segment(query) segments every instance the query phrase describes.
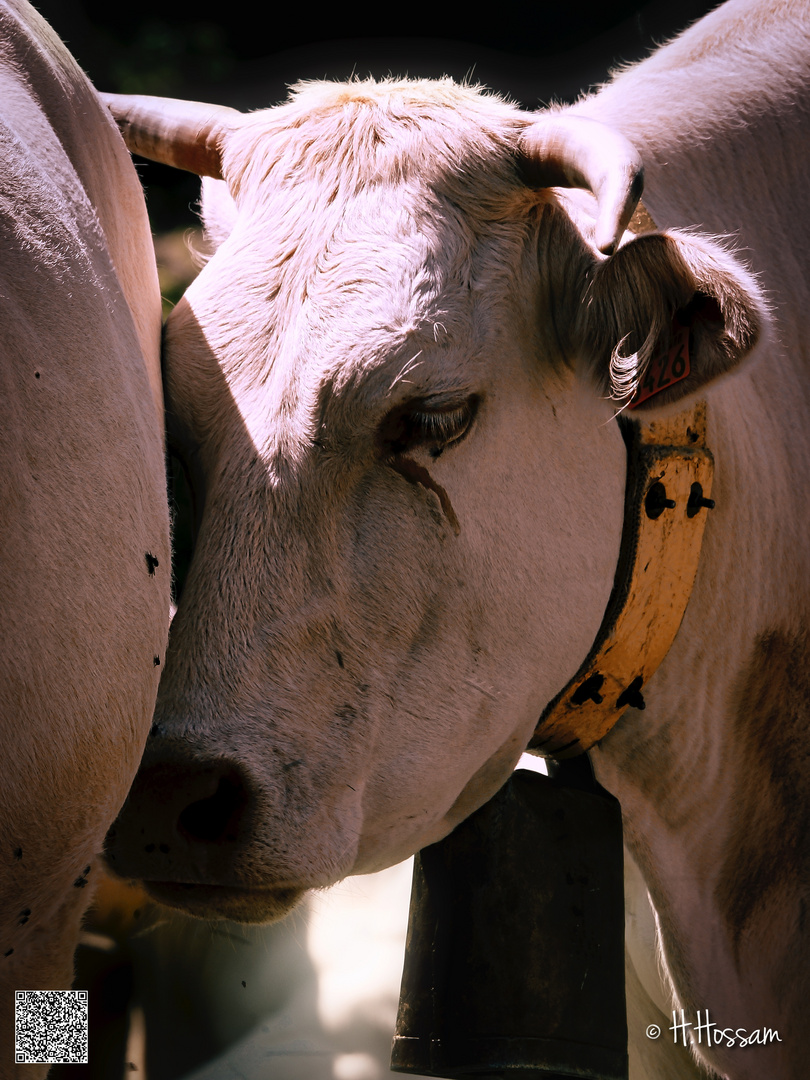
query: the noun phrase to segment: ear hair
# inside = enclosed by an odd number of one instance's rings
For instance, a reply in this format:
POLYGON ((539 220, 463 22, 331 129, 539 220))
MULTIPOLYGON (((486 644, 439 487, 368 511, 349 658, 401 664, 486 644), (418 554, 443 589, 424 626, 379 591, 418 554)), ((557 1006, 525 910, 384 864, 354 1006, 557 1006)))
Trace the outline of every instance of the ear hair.
POLYGON ((706 383, 738 366, 758 340, 767 309, 754 277, 718 242, 702 237, 674 231, 666 234, 645 234, 622 247, 610 259, 591 265, 590 282, 578 314, 575 340, 597 386, 622 405, 631 402, 653 358, 667 351, 673 340, 673 319, 677 312, 679 324, 689 327, 690 375, 674 383, 638 407, 648 409, 668 404, 702 388, 706 383))
POLYGON ((561 359, 575 368, 578 349, 576 330, 579 313, 588 281, 596 264, 597 257, 567 212, 561 208, 555 198, 549 197, 540 207, 537 247, 537 261, 542 291, 540 300, 543 325, 542 336, 552 336, 552 348, 548 350, 547 359, 553 363, 561 359))

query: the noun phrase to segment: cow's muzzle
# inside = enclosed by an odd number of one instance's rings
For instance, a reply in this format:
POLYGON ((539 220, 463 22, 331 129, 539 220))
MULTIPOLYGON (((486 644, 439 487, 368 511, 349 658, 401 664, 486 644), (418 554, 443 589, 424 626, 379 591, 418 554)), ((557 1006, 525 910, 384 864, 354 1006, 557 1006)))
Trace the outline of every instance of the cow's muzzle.
POLYGON ((268 922, 282 917, 293 908, 306 889, 290 882, 256 881, 249 868, 249 852, 254 836, 256 798, 246 774, 235 762, 226 759, 203 761, 171 749, 140 769, 124 807, 105 838, 104 856, 109 867, 116 875, 140 879, 149 894, 164 904, 204 918, 229 918, 237 921, 268 922))

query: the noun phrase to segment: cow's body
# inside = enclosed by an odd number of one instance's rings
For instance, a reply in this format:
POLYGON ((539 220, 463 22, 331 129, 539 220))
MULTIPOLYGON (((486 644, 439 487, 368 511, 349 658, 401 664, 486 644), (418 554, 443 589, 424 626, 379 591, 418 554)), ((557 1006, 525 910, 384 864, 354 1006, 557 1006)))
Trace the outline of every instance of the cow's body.
POLYGON ((131 161, 92 87, 45 22, 22 0, 0 4, 0 397, 0 565, 2 569, 0 640, 0 740, 3 760, 0 814, 0 1077, 14 1072, 12 1019, 15 989, 70 988, 79 919, 93 892, 93 859, 133 777, 148 731, 167 635, 169 595, 169 547, 162 446, 162 399, 159 358, 160 301, 143 198, 131 161))
POLYGON ((805 4, 754 4, 721 11, 581 108, 622 130, 641 151, 646 167, 645 202, 661 229, 692 222, 704 233, 729 236, 760 277, 774 317, 764 360, 708 395, 718 512, 707 529, 698 579, 680 634, 651 685, 645 714, 628 717, 592 755, 599 777, 622 801, 627 837, 650 890, 661 930, 664 965, 689 1020, 708 1010, 718 1029, 778 1029, 782 1040, 767 1052, 752 1046, 730 1050, 726 1039, 702 1055, 722 1073, 738 1077, 805 1075, 810 1053, 799 1033, 807 1021, 809 939, 804 920, 810 882, 810 715, 807 688, 810 545, 807 510, 796 496, 810 465, 810 346, 804 314, 810 277, 810 222, 803 193, 810 164, 810 14, 805 4))
MULTIPOLYGON (((706 1010, 722 1035, 696 1053, 726 1077, 806 1076, 807 936, 802 927, 808 894, 805 637, 809 543, 800 484, 810 456, 804 326, 810 222, 802 197, 809 156, 810 50, 806 4, 734 1, 566 115, 592 118, 637 146, 647 167, 646 202, 665 235, 630 240, 612 257, 604 210, 611 185, 593 173, 601 209, 595 234, 591 196, 532 190, 533 117, 448 83, 308 87, 286 106, 248 117, 183 107, 115 105, 136 146, 226 181, 208 186, 203 207, 217 252, 168 321, 166 358, 171 410, 204 506, 195 557, 175 625, 150 748, 109 850, 112 865, 148 880, 157 897, 198 912, 261 920, 284 913, 304 889, 380 867, 447 833, 503 782, 529 739, 542 708, 576 671, 595 637, 611 590, 621 534, 626 453, 606 388, 620 386, 621 356, 666 343, 674 309, 691 321, 692 376, 638 410, 656 417, 705 394, 717 479, 694 596, 674 647, 645 689, 646 711, 630 710, 592 754, 598 776, 623 802, 628 840, 655 903, 664 965, 677 1005, 693 1025, 706 1010), (781 1042, 731 1047, 732 1032, 778 1029, 781 1042), (726 235, 758 274, 758 282, 714 235, 726 235), (753 356, 734 378, 715 379, 753 356)), ((581 183, 580 165, 555 168, 564 135, 541 136, 552 174, 581 183)), ((624 181, 634 166, 619 153, 624 181)))

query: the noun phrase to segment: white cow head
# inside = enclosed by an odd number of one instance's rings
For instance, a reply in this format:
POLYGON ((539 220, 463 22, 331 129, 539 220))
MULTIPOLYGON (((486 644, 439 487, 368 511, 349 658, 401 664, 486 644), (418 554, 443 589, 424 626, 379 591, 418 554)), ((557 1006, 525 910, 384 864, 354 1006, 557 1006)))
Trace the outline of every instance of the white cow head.
POLYGON ((307 85, 281 107, 250 115, 161 99, 114 99, 112 108, 135 150, 205 174, 203 215, 215 252, 166 323, 165 374, 170 430, 188 465, 201 511, 193 561, 172 632, 154 728, 139 776, 107 846, 113 868, 145 879, 158 898, 197 913, 263 921, 283 914, 306 889, 385 866, 442 837, 495 792, 512 770, 545 704, 574 673, 596 635, 613 582, 622 522, 625 458, 611 387, 626 391, 648 356, 664 345, 676 309, 693 318, 691 377, 645 405, 660 410, 735 366, 757 339, 760 308, 755 286, 724 249, 691 235, 649 235, 615 248, 641 189, 639 157, 620 135, 581 118, 530 115, 467 87, 444 81, 307 85))

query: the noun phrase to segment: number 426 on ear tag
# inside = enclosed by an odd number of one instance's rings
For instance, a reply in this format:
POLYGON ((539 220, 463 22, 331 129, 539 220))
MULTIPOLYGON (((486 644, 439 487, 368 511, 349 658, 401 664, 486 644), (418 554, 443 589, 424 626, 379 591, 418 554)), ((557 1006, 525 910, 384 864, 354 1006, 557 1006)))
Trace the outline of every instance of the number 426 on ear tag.
POLYGON ((630 404, 629 409, 635 408, 651 397, 680 381, 690 374, 689 347, 689 326, 683 326, 675 319, 670 347, 665 351, 653 357, 648 366, 643 379, 634 398, 630 404))

